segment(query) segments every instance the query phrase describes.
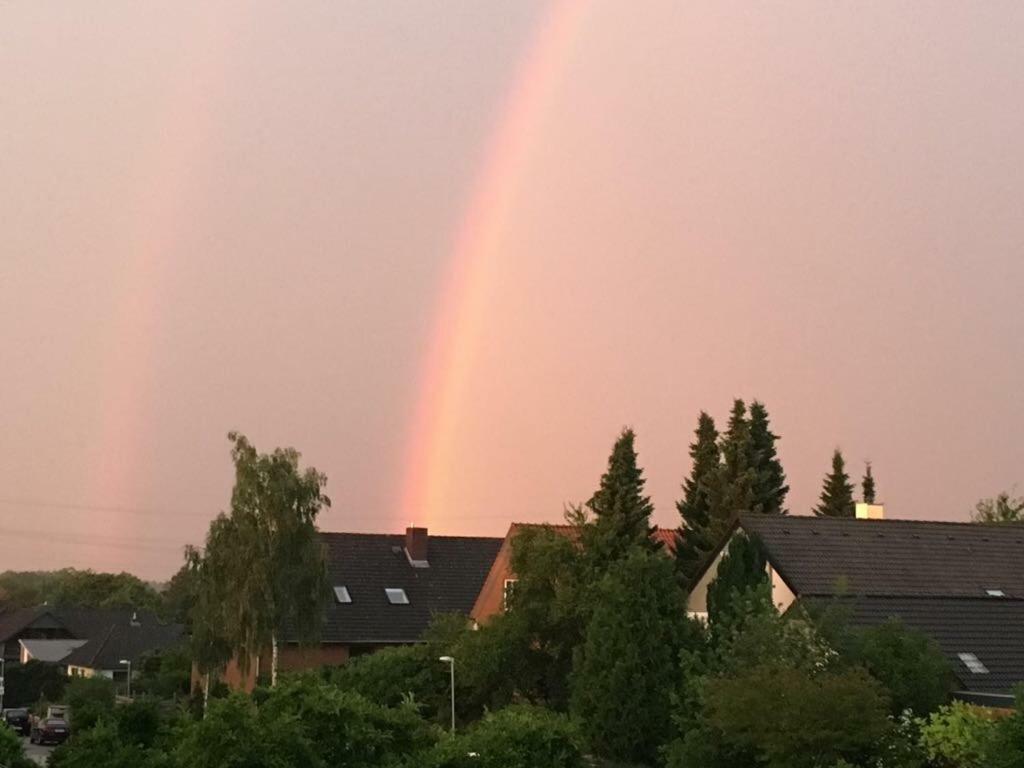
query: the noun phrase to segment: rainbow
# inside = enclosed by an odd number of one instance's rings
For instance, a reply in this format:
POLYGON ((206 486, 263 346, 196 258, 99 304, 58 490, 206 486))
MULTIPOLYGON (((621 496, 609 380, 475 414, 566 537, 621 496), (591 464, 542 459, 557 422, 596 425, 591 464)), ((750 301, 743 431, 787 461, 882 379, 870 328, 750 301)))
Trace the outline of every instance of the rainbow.
POLYGON ((456 234, 419 377, 418 399, 408 441, 400 508, 406 522, 444 526, 446 490, 453 477, 458 410, 479 341, 479 335, 486 312, 485 301, 499 244, 523 180, 523 169, 537 139, 540 119, 564 69, 586 7, 586 0, 554 0, 544 14, 512 81, 512 85, 484 154, 484 160, 456 234))

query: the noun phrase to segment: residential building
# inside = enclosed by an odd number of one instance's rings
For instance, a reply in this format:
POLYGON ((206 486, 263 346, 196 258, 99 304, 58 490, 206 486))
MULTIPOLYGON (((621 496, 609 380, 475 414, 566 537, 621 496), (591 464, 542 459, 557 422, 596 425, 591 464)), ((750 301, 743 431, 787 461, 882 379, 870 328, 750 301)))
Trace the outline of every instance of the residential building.
MULTIPOLYGON (((285 641, 279 649, 279 670, 284 671, 344 663, 350 658, 385 647, 418 643, 435 615, 453 613, 468 616, 504 540, 497 538, 429 535, 427 528, 409 528, 403 534, 321 533, 331 591, 319 644, 313 648, 301 647, 293 633, 285 630, 285 641)), ((252 689, 258 677, 269 673, 270 650, 254 659, 245 675, 233 661, 222 678, 232 688, 252 689)))
MULTIPOLYGON (((1011 704, 1013 686, 1024 681, 1024 532, 1024 524, 989 525, 880 519, 880 510, 864 510, 862 519, 847 519, 745 514, 739 517, 730 536, 745 535, 758 539, 763 546, 775 606, 785 612, 796 603, 842 605, 853 627, 870 627, 894 618, 932 638, 947 657, 959 683, 958 698, 998 706, 1011 704)), ((707 616, 707 590, 729 541, 725 542, 706 567, 689 597, 688 608, 696 616, 707 616)))

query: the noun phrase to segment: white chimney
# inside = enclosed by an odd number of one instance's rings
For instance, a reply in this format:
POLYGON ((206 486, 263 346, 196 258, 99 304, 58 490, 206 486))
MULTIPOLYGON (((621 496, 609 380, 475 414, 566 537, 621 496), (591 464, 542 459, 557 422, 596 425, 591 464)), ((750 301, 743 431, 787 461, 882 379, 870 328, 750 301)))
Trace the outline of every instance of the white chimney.
POLYGON ((879 520, 884 519, 884 505, 878 504, 870 504, 862 502, 858 502, 855 506, 855 517, 858 519, 879 520))

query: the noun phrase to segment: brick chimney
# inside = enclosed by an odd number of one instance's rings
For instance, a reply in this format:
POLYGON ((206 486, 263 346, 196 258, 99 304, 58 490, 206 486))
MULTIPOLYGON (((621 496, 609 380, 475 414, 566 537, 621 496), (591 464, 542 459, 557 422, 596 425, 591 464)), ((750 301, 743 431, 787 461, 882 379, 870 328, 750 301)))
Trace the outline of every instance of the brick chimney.
POLYGON ((427 528, 407 527, 405 537, 405 551, 410 564, 414 567, 418 567, 422 568, 429 567, 428 556, 428 542, 429 540, 427 528))

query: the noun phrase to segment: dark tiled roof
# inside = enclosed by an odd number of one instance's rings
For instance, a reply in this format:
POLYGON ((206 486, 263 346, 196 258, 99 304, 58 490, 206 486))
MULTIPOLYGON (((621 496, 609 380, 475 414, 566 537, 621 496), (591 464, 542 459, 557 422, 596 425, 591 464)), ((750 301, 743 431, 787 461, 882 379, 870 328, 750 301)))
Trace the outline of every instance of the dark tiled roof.
POLYGON ((49 610, 45 608, 11 608, 0 611, 0 643, 5 642, 18 634, 49 610))
POLYGON ((182 641, 185 636, 184 626, 177 624, 163 624, 152 614, 139 612, 136 623, 132 623, 130 611, 126 620, 108 625, 104 630, 91 637, 86 644, 72 652, 62 663, 71 666, 78 666, 96 669, 115 669, 122 666, 121 661, 127 659, 135 663, 144 655, 170 648, 182 641))
POLYGON ((987 589, 1001 589, 1009 598, 1024 598, 1024 524, 989 525, 893 520, 836 519, 792 516, 742 515, 739 520, 744 529, 757 535, 766 546, 773 566, 794 591, 802 596, 842 593, 865 596, 984 597, 987 589))
POLYGON ((873 626, 894 618, 934 639, 946 656, 963 689, 972 693, 993 694, 1009 694, 1017 683, 1024 681, 1024 601, 998 598, 957 598, 870 597, 841 599, 839 603, 847 608, 850 622, 853 626, 873 626), (989 670, 988 674, 973 674, 958 656, 962 653, 972 653, 989 670))
POLYGON ((323 533, 322 537, 326 546, 328 577, 331 587, 345 586, 353 601, 349 604, 337 604, 333 599, 327 610, 322 641, 332 643, 406 643, 418 641, 435 613, 461 613, 468 616, 501 545, 502 538, 430 536, 428 547, 429 568, 414 568, 405 556, 404 535, 340 533, 323 533), (384 594, 386 588, 402 588, 408 597, 409 605, 391 605, 384 594))

